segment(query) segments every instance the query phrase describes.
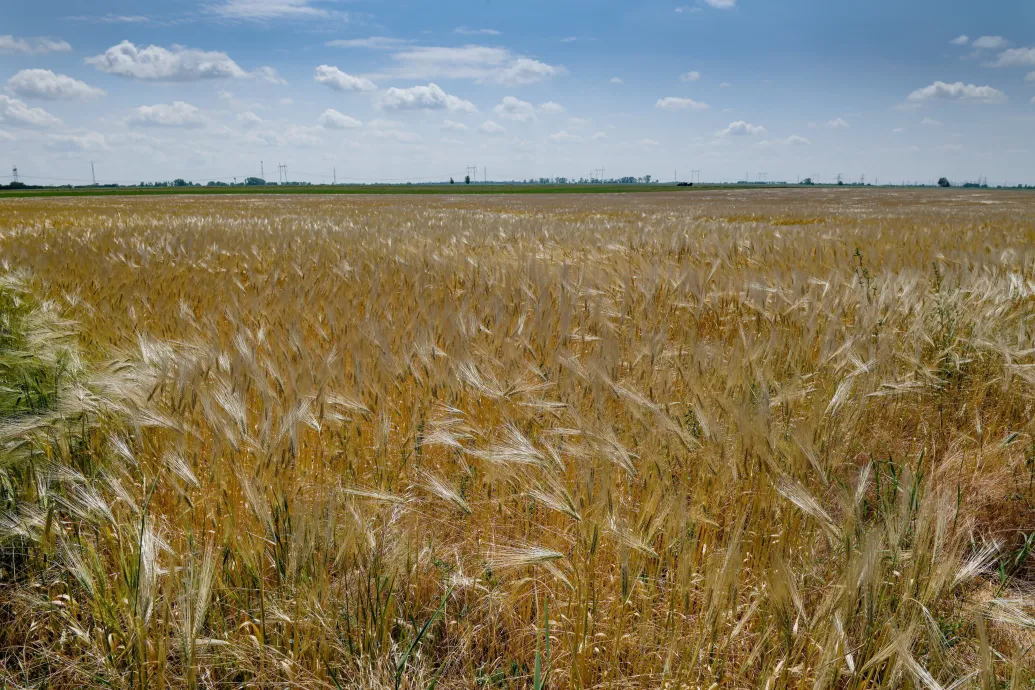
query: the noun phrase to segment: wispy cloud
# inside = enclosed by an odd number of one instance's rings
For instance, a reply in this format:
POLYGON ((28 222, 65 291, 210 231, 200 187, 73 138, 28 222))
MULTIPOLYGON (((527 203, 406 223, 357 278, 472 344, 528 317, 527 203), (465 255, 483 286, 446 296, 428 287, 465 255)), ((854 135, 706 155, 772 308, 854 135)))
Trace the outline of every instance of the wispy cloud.
POLYGON ((555 66, 530 58, 516 55, 502 46, 466 45, 461 47, 417 46, 396 52, 391 56, 395 65, 386 70, 385 77, 392 78, 434 79, 468 79, 483 83, 496 83, 512 86, 522 86, 566 75, 568 71, 562 66, 555 66))
POLYGON ((680 80, 684 82, 695 82, 701 79, 701 73, 697 71, 689 71, 680 75, 680 80))
POLYGON ((56 52, 67 52, 72 50, 71 45, 64 40, 40 37, 34 38, 20 38, 9 35, 0 35, 0 54, 14 54, 39 55, 56 52))
POLYGON ((465 26, 461 26, 454 29, 454 33, 461 35, 480 35, 497 36, 501 35, 501 32, 497 30, 489 28, 470 28, 465 26))
POLYGON ((209 11, 216 15, 226 19, 247 20, 296 19, 327 19, 333 17, 347 18, 344 13, 330 10, 319 5, 326 4, 324 0, 226 0, 210 6, 209 11))
POLYGON ((344 39, 333 40, 325 43, 326 47, 343 48, 362 48, 376 50, 391 50, 400 48, 413 42, 407 39, 379 36, 372 36, 366 38, 344 39))

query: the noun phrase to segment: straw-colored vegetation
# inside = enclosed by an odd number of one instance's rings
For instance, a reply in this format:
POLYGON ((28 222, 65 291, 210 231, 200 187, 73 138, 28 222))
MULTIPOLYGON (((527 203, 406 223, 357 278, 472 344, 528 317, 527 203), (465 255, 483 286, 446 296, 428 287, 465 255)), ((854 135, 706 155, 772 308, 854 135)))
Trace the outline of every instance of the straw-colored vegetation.
POLYGON ((0 653, 0 672, 7 687, 637 688, 1032 688, 1035 675, 1035 197, 1021 194, 791 190, 581 198, 269 198, 14 200, 0 202, 0 653))

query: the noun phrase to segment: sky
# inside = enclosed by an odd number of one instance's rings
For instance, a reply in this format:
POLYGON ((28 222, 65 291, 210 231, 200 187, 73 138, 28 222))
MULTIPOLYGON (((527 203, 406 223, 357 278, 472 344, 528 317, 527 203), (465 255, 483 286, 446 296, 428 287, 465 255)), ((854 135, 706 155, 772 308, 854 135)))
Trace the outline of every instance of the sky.
POLYGON ((199 182, 261 176, 298 182, 459 181, 475 165, 478 179, 590 178, 651 175, 664 181, 833 180, 880 182, 988 179, 990 184, 1035 183, 1035 7, 1029 0, 871 0, 865 3, 792 0, 553 0, 438 2, 419 0, 41 0, 0 6, 0 182, 9 182, 14 165, 24 183, 126 183, 179 178, 199 182))

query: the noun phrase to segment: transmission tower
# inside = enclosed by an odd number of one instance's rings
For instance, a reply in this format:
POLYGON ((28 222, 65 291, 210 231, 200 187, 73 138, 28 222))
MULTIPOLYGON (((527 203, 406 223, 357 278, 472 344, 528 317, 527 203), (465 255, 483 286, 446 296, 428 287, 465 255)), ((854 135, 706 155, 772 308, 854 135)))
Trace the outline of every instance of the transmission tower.
POLYGON ((94 162, 92 160, 91 163, 91 169, 93 187, 97 185, 94 162))
POLYGON ((477 166, 470 166, 470 165, 466 167, 466 177, 470 178, 472 181, 477 182, 477 166))
POLYGON ((19 181, 18 176, 18 171, 17 166, 13 166, 13 182, 16 183, 19 181))

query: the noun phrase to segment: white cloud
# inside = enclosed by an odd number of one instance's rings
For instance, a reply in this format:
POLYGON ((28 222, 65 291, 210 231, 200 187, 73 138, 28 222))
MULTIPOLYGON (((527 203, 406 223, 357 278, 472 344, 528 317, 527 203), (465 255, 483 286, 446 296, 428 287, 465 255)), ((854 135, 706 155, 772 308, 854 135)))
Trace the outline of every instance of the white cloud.
POLYGON ((105 151, 111 150, 104 135, 97 132, 89 132, 81 135, 59 134, 54 134, 47 137, 46 144, 47 148, 58 151, 105 151))
POLYGON ((343 48, 364 48, 374 50, 386 50, 397 49, 409 43, 409 40, 391 37, 375 36, 365 38, 333 40, 324 44, 328 47, 343 48))
POLYGON ((636 143, 641 146, 646 147, 651 147, 658 146, 659 142, 655 140, 649 138, 645 138, 637 141, 636 143))
POLYGON ((492 109, 500 119, 507 119, 519 122, 531 122, 536 120, 535 107, 530 103, 516 98, 512 96, 505 96, 501 102, 492 109))
POLYGON ((397 52, 391 57, 398 64, 387 72, 388 77, 423 79, 445 78, 454 79, 470 79, 484 83, 497 83, 514 86, 525 85, 568 74, 565 68, 544 63, 525 57, 515 56, 506 48, 478 45, 467 45, 459 47, 441 47, 429 46, 415 47, 397 52))
POLYGON ((0 35, 0 54, 8 54, 17 53, 29 55, 36 55, 57 52, 66 52, 71 51, 71 47, 66 41, 46 38, 20 38, 9 35, 0 35))
POLYGON ((674 9, 676 13, 699 13, 703 11, 700 7, 682 6, 678 6, 674 9))
POLYGON ((845 129, 850 128, 850 125, 842 118, 839 117, 834 119, 830 120, 823 124, 824 127, 830 129, 845 129))
POLYGON ((564 76, 567 72, 565 68, 558 66, 553 66, 539 61, 526 58, 519 58, 507 67, 501 70, 495 75, 494 80, 501 84, 515 86, 525 85, 534 83, 558 76, 564 76))
POLYGON ((920 103, 935 100, 949 100, 985 103, 999 103, 1007 100, 1006 95, 1002 92, 990 86, 979 86, 972 84, 966 84, 962 82, 948 83, 937 81, 930 85, 916 90, 909 94, 907 101, 914 103, 920 103))
POLYGON ((281 144, 285 144, 296 147, 318 147, 324 145, 324 141, 322 137, 324 131, 321 127, 315 126, 300 126, 296 125, 288 128, 283 134, 281 144))
POLYGON ((479 129, 484 133, 491 135, 503 135, 507 130, 499 124, 493 121, 485 121, 479 129))
POLYGON ((766 130, 765 127, 753 125, 744 121, 732 122, 723 130, 716 133, 716 136, 724 137, 731 136, 752 136, 765 134, 766 130))
POLYGON ((5 122, 9 124, 36 127, 48 127, 60 124, 61 120, 42 109, 29 107, 23 101, 0 95, 0 122, 5 122))
POLYGON ((941 126, 942 124, 941 122, 932 118, 926 117, 919 123, 923 126, 941 126))
POLYGON ((655 105, 656 108, 668 110, 683 110, 687 109, 696 110, 702 110, 710 108, 707 104, 695 101, 689 98, 671 97, 667 97, 657 101, 655 105))
POLYGON ((576 36, 569 36, 562 39, 561 38, 561 43, 570 43, 578 41, 578 37, 576 36))
POLYGON ((905 128, 896 128, 891 131, 896 134, 900 134, 906 132, 905 128))
POLYGON ((497 36, 501 33, 497 30, 488 28, 474 29, 462 26, 454 29, 454 33, 462 35, 484 35, 497 36))
POLYGON ((736 4, 736 0, 704 0, 710 6, 717 9, 729 9, 734 8, 736 4))
POLYGON ((547 139, 552 142, 560 144, 581 142, 582 138, 578 135, 572 134, 564 130, 562 130, 548 136, 547 139))
POLYGON ((622 84, 625 82, 619 77, 615 76, 610 79, 610 83, 615 84, 622 84))
POLYGON ((590 124, 590 120, 585 118, 575 117, 570 117, 568 120, 568 125, 573 128, 579 128, 587 126, 590 124))
POLYGON ((596 132, 592 135, 592 139, 597 140, 603 140, 607 138, 607 134, 605 132, 599 131, 597 132, 596 132))
POLYGON ((370 79, 346 74, 335 66, 321 65, 316 68, 313 80, 339 92, 354 91, 373 91, 378 88, 370 79))
POLYGON ((219 16, 230 19, 263 20, 282 18, 308 18, 315 19, 332 17, 333 12, 319 7, 314 7, 312 0, 226 0, 210 7, 210 11, 219 16))
POLYGON ((263 124, 264 120, 259 116, 253 112, 247 111, 237 115, 237 121, 243 126, 247 128, 257 127, 263 124))
POLYGON ((86 63, 105 73, 149 81, 185 82, 209 79, 248 78, 256 76, 245 71, 225 53, 192 49, 174 45, 171 50, 153 45, 142 48, 128 41, 123 42, 108 49, 103 55, 87 58, 86 63))
POLYGON ((959 46, 967 45, 969 41, 969 36, 965 35, 960 35, 950 41, 951 44, 959 46))
POLYGON ((274 68, 267 66, 258 68, 254 73, 254 76, 259 79, 275 85, 286 85, 287 81, 279 76, 277 72, 274 68))
POLYGON ((10 92, 20 96, 50 100, 71 100, 84 101, 103 96, 105 92, 100 89, 92 87, 81 81, 43 69, 29 69, 18 72, 8 81, 7 88, 10 92))
POLYGON ((811 141, 809 139, 802 137, 798 135, 792 135, 787 139, 787 143, 792 146, 807 146, 811 145, 811 141))
POLYGON ((1035 82, 1035 71, 1028 73, 1025 78, 1027 82, 1028 81, 1031 82, 1035 82))
POLYGON ((402 143, 413 143, 423 140, 420 135, 411 131, 400 129, 378 129, 373 132, 373 136, 383 139, 390 139, 402 143))
POLYGON ((998 55, 998 60, 992 66, 1000 67, 1019 66, 1030 66, 1035 65, 1035 47, 1027 48, 1015 48, 1004 51, 998 55))
POLYGON ((138 24, 149 23, 152 19, 143 15, 117 15, 109 13, 109 14, 98 16, 72 16, 64 18, 70 21, 78 21, 101 24, 138 24))
POLYGON ((387 90, 378 100, 379 107, 388 110, 444 110, 464 112, 477 112, 475 106, 470 102, 446 93, 436 83, 431 83, 426 86, 416 86, 404 89, 393 87, 387 90))
POLYGON ((341 130, 358 128, 362 126, 362 122, 333 109, 327 109, 318 119, 319 124, 325 128, 330 129, 337 129, 341 130))
POLYGON ((443 121, 442 129, 446 131, 453 131, 457 132, 464 131, 468 131, 468 125, 451 120, 448 119, 443 121))
POLYGON ((151 106, 142 106, 135 109, 125 122, 131 126, 146 127, 195 128, 202 128, 207 124, 207 120, 198 108, 190 104, 181 101, 177 101, 171 104, 158 104, 151 106))
POLYGON ((701 77, 700 72, 696 71, 689 71, 680 75, 680 80, 684 82, 694 82, 698 81, 701 77))
POLYGON ((998 50, 1006 47, 1010 43, 1003 36, 982 36, 972 42, 973 48, 981 49, 998 50))
POLYGON ((561 104, 551 101, 542 104, 538 107, 540 112, 548 114, 561 114, 567 111, 561 104))
POLYGON ((732 84, 728 82, 722 82, 719 84, 720 88, 728 88, 732 86, 732 84))

